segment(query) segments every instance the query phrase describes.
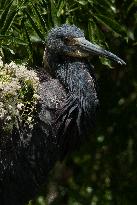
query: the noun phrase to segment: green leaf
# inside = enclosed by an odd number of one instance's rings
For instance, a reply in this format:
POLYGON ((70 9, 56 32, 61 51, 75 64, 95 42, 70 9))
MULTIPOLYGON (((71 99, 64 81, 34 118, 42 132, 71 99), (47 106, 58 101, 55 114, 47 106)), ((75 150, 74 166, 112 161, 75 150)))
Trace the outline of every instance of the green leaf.
POLYGON ((101 1, 103 0, 97 0, 99 1, 94 1, 95 4, 100 5, 100 7, 102 7, 107 10, 110 10, 111 12, 113 5, 114 7, 114 2, 113 2, 110 0, 105 0, 101 1))
POLYGON ((32 4, 35 11, 37 15, 41 25, 44 31, 47 32, 46 23, 40 12, 39 12, 37 7, 36 6, 32 4))
POLYGON ((137 2, 131 2, 131 3, 128 8, 126 13, 128 14, 133 7, 137 5, 137 2))
POLYGON ((44 37, 36 23, 34 22, 32 18, 29 14, 27 10, 25 10, 25 14, 26 13, 29 20, 33 28, 41 39, 44 41, 44 37))
POLYGON ((6 6, 9 2, 9 0, 1 0, 0 5, 0 9, 2 9, 2 11, 5 7, 5 4, 6 6))
POLYGON ((120 35, 124 35, 125 37, 126 33, 126 32, 123 26, 122 26, 113 19, 107 17, 103 15, 95 14, 94 18, 95 16, 95 18, 109 29, 115 32, 120 35))
POLYGON ((9 47, 10 46, 3 45, 2 48, 5 48, 3 49, 8 50, 13 56, 15 54, 14 50, 9 47))
POLYGON ((103 57, 99 57, 101 61, 102 64, 106 66, 106 68, 114 69, 114 67, 112 67, 111 62, 110 60, 103 57))
POLYGON ((60 17, 62 15, 64 6, 65 6, 65 2, 62 0, 61 0, 59 5, 58 6, 57 17, 60 17))
POLYGON ((44 0, 42 0, 43 6, 45 8, 47 8, 47 2, 44 0))
POLYGON ((11 11, 7 17, 6 21, 2 29, 1 30, 1 34, 4 35, 8 30, 13 22, 14 19, 18 11, 18 8, 17 10, 11 11))
MULTIPOLYGON (((105 48, 106 47, 107 47, 105 42, 105 38, 104 34, 100 31, 96 24, 94 20, 90 19, 90 21, 88 23, 88 30, 90 41, 105 48)), ((101 63, 106 66, 110 68, 112 68, 111 63, 112 62, 108 59, 101 57, 100 56, 101 63)))
POLYGON ((54 24, 54 26, 57 25, 59 25, 59 21, 57 17, 57 8, 56 8, 54 0, 50 0, 51 8, 51 14, 52 20, 54 24))
POLYGON ((89 2, 86 0, 77 0, 78 3, 84 6, 85 5, 89 2))
POLYGON ((1 15, 0 22, 0 28, 1 30, 4 25, 6 21, 8 15, 10 11, 11 5, 12 7, 13 0, 11 1, 10 2, 7 6, 3 11, 1 15))
POLYGON ((103 3, 101 3, 97 1, 96 1, 94 5, 95 14, 96 13, 100 15, 103 15, 110 18, 110 17, 113 18, 114 18, 114 12, 112 8, 112 6, 108 6, 103 4, 104 2, 103 0, 103 3))
POLYGON ((28 42, 29 48, 32 54, 32 49, 33 51, 32 46, 32 45, 29 34, 26 27, 25 25, 24 28, 28 42))
POLYGON ((93 19, 90 19, 88 23, 88 32, 90 41, 94 43, 101 45, 100 46, 104 45, 103 46, 105 45, 106 47, 105 41, 105 37, 101 30, 100 31, 97 25, 93 19))

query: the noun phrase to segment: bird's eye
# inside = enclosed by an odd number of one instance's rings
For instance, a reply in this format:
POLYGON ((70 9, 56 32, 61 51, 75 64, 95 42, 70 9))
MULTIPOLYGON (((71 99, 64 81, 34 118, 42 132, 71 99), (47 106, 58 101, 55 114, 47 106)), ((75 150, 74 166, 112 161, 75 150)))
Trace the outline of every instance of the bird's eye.
POLYGON ((69 45, 71 41, 70 38, 66 37, 64 39, 64 43, 68 45, 69 45))

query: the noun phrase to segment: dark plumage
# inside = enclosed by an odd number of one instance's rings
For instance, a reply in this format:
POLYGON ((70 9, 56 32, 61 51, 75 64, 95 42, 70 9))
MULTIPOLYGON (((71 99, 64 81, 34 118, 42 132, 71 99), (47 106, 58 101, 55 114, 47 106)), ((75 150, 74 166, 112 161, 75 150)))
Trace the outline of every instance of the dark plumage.
POLYGON ((40 85, 39 90, 40 100, 33 130, 30 131, 23 128, 19 131, 16 127, 13 131, 12 136, 8 136, 6 139, 2 137, 0 139, 1 160, 0 167, 0 204, 5 205, 23 205, 37 193, 40 187, 46 180, 47 175, 57 160, 64 159, 65 156, 79 146, 81 141, 87 136, 93 125, 99 101, 98 98, 96 83, 96 79, 94 73, 94 69, 89 63, 88 59, 92 53, 95 54, 108 57, 111 59, 116 61, 121 64, 126 64, 122 60, 113 54, 99 47, 92 44, 85 39, 82 31, 78 28, 76 26, 62 25, 51 30, 48 35, 47 44, 45 51, 44 62, 48 71, 39 71, 38 74, 40 78, 40 85))

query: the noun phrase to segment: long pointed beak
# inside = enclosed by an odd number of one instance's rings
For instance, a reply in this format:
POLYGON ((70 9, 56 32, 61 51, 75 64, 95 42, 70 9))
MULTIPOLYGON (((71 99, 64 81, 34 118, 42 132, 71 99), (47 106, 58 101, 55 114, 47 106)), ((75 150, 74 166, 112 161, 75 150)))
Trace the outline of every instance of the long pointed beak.
POLYGON ((118 63, 122 65, 126 65, 126 63, 120 58, 114 54, 108 51, 97 45, 93 44, 85 39, 86 38, 75 38, 75 45, 79 47, 80 51, 85 52, 89 54, 103 56, 108 58, 112 60, 117 62, 118 63))

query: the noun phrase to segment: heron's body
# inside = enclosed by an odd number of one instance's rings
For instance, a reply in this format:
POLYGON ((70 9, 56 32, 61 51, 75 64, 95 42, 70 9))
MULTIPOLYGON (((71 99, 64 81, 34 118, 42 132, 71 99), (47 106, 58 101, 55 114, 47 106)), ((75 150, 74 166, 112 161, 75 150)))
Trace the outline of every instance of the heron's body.
MULTIPOLYGON (((97 91, 96 80, 93 67, 89 63, 88 59, 91 49, 89 43, 85 40, 84 35, 77 27, 73 26, 64 25, 54 29, 49 33, 47 46, 46 49, 46 65, 49 69, 51 74, 48 74, 46 71, 38 72, 40 79, 40 85, 39 90, 40 100, 36 122, 33 129, 31 132, 23 130, 14 129, 12 136, 9 136, 7 140, 1 138, 0 150, 2 151, 0 167, 0 204, 5 205, 22 205, 35 196, 42 184, 45 183, 48 172, 52 168, 56 161, 64 158, 66 154, 78 147, 80 142, 87 138, 93 125, 94 120, 99 101, 97 91)), ((124 62, 114 55, 97 47, 93 46, 93 52, 96 53, 101 52, 100 55, 105 55, 123 64, 124 62)))

